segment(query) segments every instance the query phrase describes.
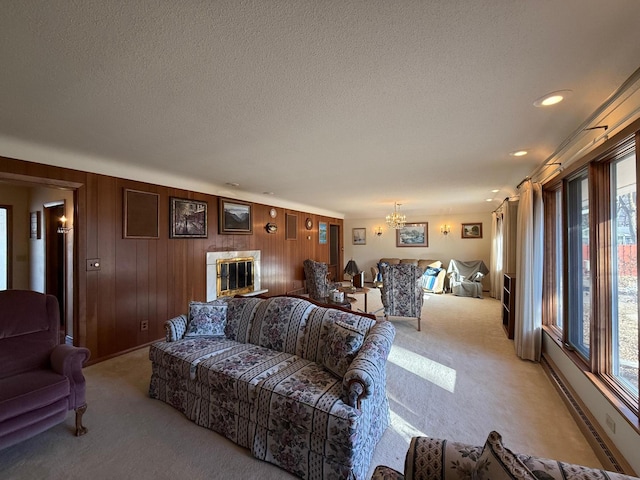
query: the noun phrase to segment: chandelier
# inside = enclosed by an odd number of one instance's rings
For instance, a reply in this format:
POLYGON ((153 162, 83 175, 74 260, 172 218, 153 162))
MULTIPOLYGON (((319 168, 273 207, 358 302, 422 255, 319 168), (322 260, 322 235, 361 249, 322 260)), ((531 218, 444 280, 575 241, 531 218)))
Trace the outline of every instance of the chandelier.
POLYGON ((406 215, 398 213, 398 206, 397 201, 394 205, 394 212, 391 214, 386 216, 386 222, 389 227, 395 229, 399 229, 404 227, 406 222, 406 215))

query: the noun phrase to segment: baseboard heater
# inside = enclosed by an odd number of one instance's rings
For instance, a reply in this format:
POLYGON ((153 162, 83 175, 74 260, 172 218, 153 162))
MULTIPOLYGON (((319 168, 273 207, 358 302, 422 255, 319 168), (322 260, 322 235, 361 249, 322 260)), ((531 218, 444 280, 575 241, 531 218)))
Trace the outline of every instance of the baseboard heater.
POLYGON ((609 438, 578 397, 552 361, 543 354, 541 364, 545 372, 565 403, 575 421, 595 453, 605 470, 614 471, 622 474, 635 476, 634 470, 628 463, 609 438))

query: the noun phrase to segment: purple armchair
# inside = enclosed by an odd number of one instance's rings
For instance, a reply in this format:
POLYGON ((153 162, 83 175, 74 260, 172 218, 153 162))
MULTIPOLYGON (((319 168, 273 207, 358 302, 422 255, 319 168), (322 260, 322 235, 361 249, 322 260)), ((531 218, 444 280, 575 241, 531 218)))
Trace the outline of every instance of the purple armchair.
POLYGON ((82 368, 90 354, 89 349, 59 344, 59 309, 57 299, 53 296, 25 290, 0 290, 0 449, 10 446, 44 431, 64 421, 69 410, 76 410, 76 435, 84 435, 87 430, 82 424, 82 415, 86 411, 85 384, 82 368))

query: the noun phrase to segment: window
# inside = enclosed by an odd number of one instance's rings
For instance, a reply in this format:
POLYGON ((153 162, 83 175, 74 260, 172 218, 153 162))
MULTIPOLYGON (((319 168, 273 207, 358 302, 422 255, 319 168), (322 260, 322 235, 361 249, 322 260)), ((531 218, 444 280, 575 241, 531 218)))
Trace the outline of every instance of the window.
POLYGON ((640 358, 639 351, 638 270, 638 228, 637 185, 638 171, 637 144, 640 140, 640 133, 634 133, 599 155, 584 159, 580 165, 544 186, 545 200, 545 248, 544 324, 550 327, 549 333, 560 339, 572 358, 591 374, 595 384, 618 402, 619 408, 638 418, 640 409, 639 396, 640 358))
POLYGON ((590 259, 590 234, 589 229, 590 223, 589 206, 588 179, 585 173, 569 181, 567 185, 567 225, 568 229, 567 248, 568 275, 567 282, 567 319, 569 323, 567 342, 584 358, 589 360, 590 352, 591 304, 590 296, 591 288, 590 259))
POLYGON ((611 264, 612 272, 611 297, 613 301, 611 307, 612 328, 609 342, 611 375, 624 390, 638 398, 638 304, 637 261, 637 199, 635 155, 629 154, 618 160, 611 163, 611 189, 614 194, 611 197, 612 217, 611 240, 611 264))

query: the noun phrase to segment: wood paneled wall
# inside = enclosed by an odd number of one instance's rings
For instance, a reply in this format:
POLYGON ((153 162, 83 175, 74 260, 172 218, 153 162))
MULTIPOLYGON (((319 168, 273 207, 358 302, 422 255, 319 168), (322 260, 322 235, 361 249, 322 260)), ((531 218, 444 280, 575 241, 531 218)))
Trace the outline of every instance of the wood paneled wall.
POLYGON ((73 287, 74 297, 74 343, 91 349, 93 363, 164 337, 164 322, 169 318, 186 312, 189 300, 206 300, 206 251, 261 250, 261 287, 269 289, 269 296, 300 290, 304 285, 303 261, 307 258, 329 262, 329 244, 319 245, 318 222, 343 226, 343 220, 275 207, 278 213, 274 221, 269 215, 270 205, 253 204, 253 235, 218 235, 218 196, 138 182, 109 176, 0 157, 0 178, 34 182, 74 189, 76 214, 73 228, 75 240, 73 287), (157 193, 160 199, 160 239, 123 239, 123 192, 125 188, 157 193), (171 196, 208 202, 208 239, 169 239, 169 202, 171 196), (285 240, 285 212, 298 215, 298 240, 285 240), (100 258, 100 271, 86 271, 87 259, 100 258), (274 234, 266 233, 265 226, 268 222, 276 223, 279 230, 274 234), (308 216, 313 222, 312 230, 305 230, 305 220, 308 216), (148 331, 140 331, 141 321, 148 321, 148 331))

